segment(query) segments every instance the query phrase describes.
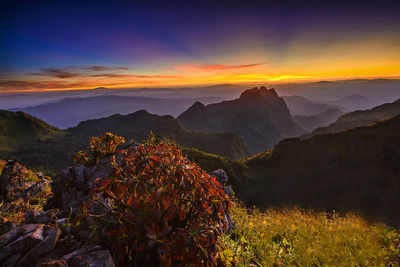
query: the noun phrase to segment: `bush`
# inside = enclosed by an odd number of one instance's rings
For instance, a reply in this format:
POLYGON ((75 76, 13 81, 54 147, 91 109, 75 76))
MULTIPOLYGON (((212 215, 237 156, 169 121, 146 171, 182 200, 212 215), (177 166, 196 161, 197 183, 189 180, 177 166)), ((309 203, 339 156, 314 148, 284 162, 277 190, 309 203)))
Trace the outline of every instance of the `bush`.
POLYGON ((113 251, 118 254, 120 261, 126 262, 130 261, 138 263, 145 255, 158 258, 159 263, 166 265, 183 263, 187 265, 193 264, 215 265, 216 243, 227 226, 225 214, 229 211, 231 203, 228 196, 223 192, 221 184, 211 177, 196 164, 183 157, 180 150, 173 144, 157 140, 153 134, 148 139, 134 149, 126 149, 119 151, 111 157, 111 164, 113 168, 113 175, 102 181, 99 186, 92 190, 93 198, 86 206, 96 203, 105 207, 106 213, 102 216, 91 214, 86 209, 86 214, 109 224, 105 235, 112 237, 114 241, 113 251))
POLYGON ((97 163, 102 159, 107 156, 111 155, 115 152, 117 147, 121 144, 125 142, 125 139, 109 132, 107 132, 100 137, 92 137, 90 141, 90 149, 91 147, 90 153, 83 151, 79 151, 74 157, 74 161, 82 163, 86 165, 93 165, 97 163))

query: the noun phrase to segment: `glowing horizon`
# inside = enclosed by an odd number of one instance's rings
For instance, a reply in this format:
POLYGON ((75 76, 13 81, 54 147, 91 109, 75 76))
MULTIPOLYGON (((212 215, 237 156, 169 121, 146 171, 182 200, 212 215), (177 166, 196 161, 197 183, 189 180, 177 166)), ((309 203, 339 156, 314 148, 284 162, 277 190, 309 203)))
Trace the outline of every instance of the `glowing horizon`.
POLYGON ((309 5, 282 5, 223 3, 208 8, 211 4, 205 2, 201 5, 186 6, 176 5, 167 6, 99 3, 95 8, 89 4, 72 4, 68 2, 55 5, 32 4, 28 2, 23 8, 10 4, 2 32, 5 42, 0 48, 0 93, 72 90, 106 87, 110 89, 210 85, 227 83, 244 84, 288 82, 306 82, 324 80, 338 80, 360 78, 400 78, 400 32, 396 26, 400 24, 395 5, 335 5, 329 6, 309 5))

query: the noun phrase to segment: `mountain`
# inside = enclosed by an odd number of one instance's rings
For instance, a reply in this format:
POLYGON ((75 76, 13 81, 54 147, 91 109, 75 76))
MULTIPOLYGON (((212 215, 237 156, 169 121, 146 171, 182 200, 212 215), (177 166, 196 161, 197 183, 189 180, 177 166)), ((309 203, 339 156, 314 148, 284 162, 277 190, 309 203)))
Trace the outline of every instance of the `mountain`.
POLYGON ((234 159, 244 158, 250 155, 242 140, 234 133, 227 132, 215 133, 196 132, 185 130, 179 122, 170 115, 160 116, 151 114, 144 110, 141 110, 131 114, 125 115, 116 114, 106 118, 84 121, 77 126, 63 131, 51 126, 36 118, 22 112, 4 112, 6 119, 1 120, 2 124, 7 126, 2 128, 0 138, 1 142, 0 153, 0 158, 6 159, 16 157, 29 166, 35 169, 44 170, 49 173, 54 173, 71 163, 73 155, 78 151, 87 148, 89 139, 93 136, 98 136, 108 131, 126 138, 141 141, 150 131, 176 141, 179 145, 196 149, 234 159))
MULTIPOLYGON (((337 105, 344 107, 342 103, 334 101, 334 103, 328 101, 344 98, 342 96, 360 95, 368 99, 373 101, 373 106, 379 105, 388 102, 392 102, 400 97, 400 92, 399 88, 400 84, 400 79, 353 79, 349 80, 323 81, 314 82, 296 83, 282 83, 273 85, 279 95, 300 95, 307 98, 322 103, 337 105)), ((349 111, 353 111, 355 109, 349 109, 349 111)))
POLYGON ((282 97, 287 105, 292 115, 296 115, 307 116, 317 115, 327 110, 332 109, 343 110, 345 109, 338 106, 315 102, 304 97, 296 95, 291 95, 293 96, 282 96, 282 97))
POLYGON ((248 167, 250 177, 253 182, 252 186, 258 193, 254 193, 254 199, 263 206, 278 205, 299 205, 307 207, 340 211, 355 211, 372 218, 377 218, 392 224, 400 225, 400 197, 398 193, 400 189, 400 144, 400 115, 391 119, 368 126, 360 127, 334 134, 317 135, 303 140, 296 138, 283 140, 270 151, 261 153, 241 162, 248 167))
POLYGON ((4 157, 5 154, 15 152, 31 142, 38 142, 53 138, 56 136, 61 135, 62 131, 30 115, 23 112, 13 112, 2 110, 0 110, 0 157, 4 157))
POLYGON ((341 116, 333 123, 328 126, 315 129, 311 134, 313 135, 323 133, 331 133, 345 130, 360 126, 364 126, 375 122, 384 120, 392 118, 400 114, 400 99, 391 103, 387 103, 373 108, 369 110, 357 111, 345 114, 341 116))
POLYGON ((335 100, 326 101, 326 103, 333 105, 337 105, 342 106, 348 110, 352 111, 357 110, 361 110, 368 109, 376 105, 376 102, 368 98, 358 94, 354 94, 346 97, 335 100))
POLYGON ((231 132, 208 133, 191 131, 185 130, 179 122, 173 117, 169 115, 161 116, 149 113, 143 109, 134 113, 126 115, 116 114, 106 118, 90 120, 82 122, 76 127, 67 130, 73 136, 78 136, 86 139, 92 136, 98 136, 108 131, 120 136, 130 139, 141 140, 151 131, 174 140, 179 144, 186 147, 191 147, 199 149, 203 151, 236 159, 240 159, 250 155, 242 140, 235 134, 231 132))
POLYGON ((344 113, 336 108, 332 108, 324 111, 317 115, 305 116, 299 115, 295 115, 294 114, 293 119, 305 129, 308 131, 311 131, 319 127, 328 125, 336 120, 338 120, 336 119, 344 113))
MULTIPOLYGON (((167 114, 176 116, 193 104, 197 99, 209 103, 219 100, 220 99, 215 97, 189 98, 173 98, 168 99, 133 96, 101 95, 101 96, 65 98, 59 101, 25 108, 10 109, 13 111, 19 110, 28 113, 62 129, 75 126, 80 122, 85 120, 105 117, 116 113, 123 114, 128 114, 144 108, 150 112, 162 115, 167 114)), ((102 88, 97 88, 92 90, 102 92, 108 89, 102 88)))
POLYGON ((255 153, 266 150, 271 147, 284 137, 298 136, 306 131, 294 121, 283 99, 279 97, 274 89, 259 88, 255 88, 244 91, 238 99, 212 104, 206 106, 199 102, 197 102, 179 116, 178 119, 186 129, 210 132, 217 131, 228 131, 237 133, 244 141, 250 152, 255 153))
POLYGON ((400 115, 391 119, 368 126, 359 127, 338 133, 316 135, 306 139, 294 138, 284 139, 271 150, 264 152, 243 160, 235 161, 190 150, 186 152, 189 158, 199 163, 202 168, 209 170, 223 167, 232 181, 243 181, 238 193, 238 197, 246 202, 249 206, 256 205, 260 207, 277 207, 298 206, 320 210, 343 212, 355 212, 369 219, 377 221, 382 221, 395 226, 400 226, 400 197, 398 193, 400 189, 400 140, 400 115))

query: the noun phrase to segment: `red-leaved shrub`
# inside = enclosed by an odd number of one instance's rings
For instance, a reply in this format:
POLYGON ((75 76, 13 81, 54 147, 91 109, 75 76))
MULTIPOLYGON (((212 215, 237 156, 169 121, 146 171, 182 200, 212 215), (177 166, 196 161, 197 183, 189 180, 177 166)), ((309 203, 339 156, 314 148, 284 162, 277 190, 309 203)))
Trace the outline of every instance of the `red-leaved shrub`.
POLYGON ((92 190, 93 198, 87 205, 97 202, 102 205, 107 206, 101 199, 111 199, 112 207, 107 209, 107 213, 119 222, 110 224, 105 235, 115 239, 113 251, 118 254, 120 260, 126 262, 136 262, 141 255, 157 255, 160 263, 164 265, 176 264, 193 265, 215 265, 216 242, 222 232, 226 227, 225 216, 230 208, 230 200, 215 177, 211 177, 195 163, 190 162, 175 145, 163 141, 159 141, 152 134, 148 139, 144 140, 142 144, 135 148, 121 150, 111 157, 113 172, 112 176, 102 181, 100 186, 92 190))

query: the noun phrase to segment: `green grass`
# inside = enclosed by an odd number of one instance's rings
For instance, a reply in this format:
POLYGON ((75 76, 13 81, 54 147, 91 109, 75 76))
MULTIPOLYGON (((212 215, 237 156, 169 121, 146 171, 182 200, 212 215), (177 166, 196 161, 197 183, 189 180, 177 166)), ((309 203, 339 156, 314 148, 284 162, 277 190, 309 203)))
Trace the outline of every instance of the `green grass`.
POLYGON ((257 209, 247 209, 238 204, 233 204, 232 217, 236 226, 231 236, 225 236, 219 241, 220 251, 220 257, 229 267, 229 263, 233 266, 247 266, 250 262, 263 266, 389 266, 389 264, 396 266, 397 262, 399 239, 399 232, 383 224, 371 224, 354 214, 349 214, 342 216, 334 213, 330 214, 323 212, 308 211, 296 208, 274 209, 268 209, 263 212, 257 209))

